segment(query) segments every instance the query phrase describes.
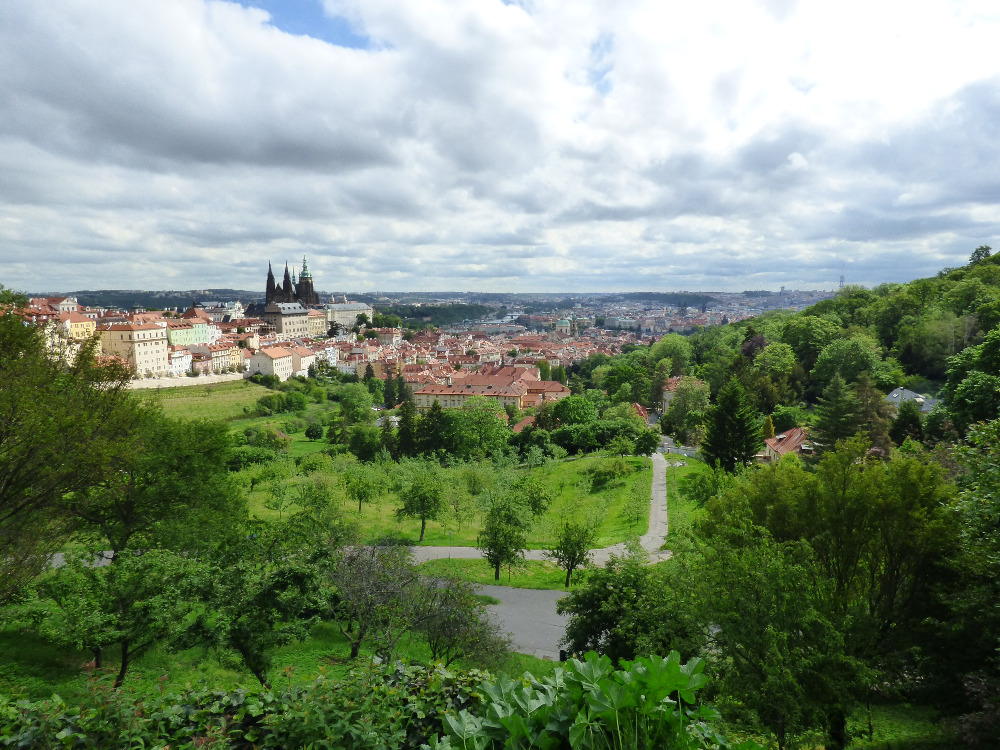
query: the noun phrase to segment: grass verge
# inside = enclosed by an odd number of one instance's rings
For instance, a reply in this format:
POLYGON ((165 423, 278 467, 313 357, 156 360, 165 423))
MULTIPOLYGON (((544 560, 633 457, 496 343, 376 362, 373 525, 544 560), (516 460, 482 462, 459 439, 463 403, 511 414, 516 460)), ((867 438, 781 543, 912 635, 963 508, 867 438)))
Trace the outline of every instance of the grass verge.
MULTIPOLYGON (((564 590, 565 571, 549 561, 526 561, 522 566, 511 570, 501 569, 500 581, 494 580, 494 571, 484 559, 443 559, 425 562, 418 567, 423 575, 457 578, 481 585, 500 585, 516 588, 558 590, 564 590)), ((575 570, 574 575, 574 585, 577 574, 575 570)))

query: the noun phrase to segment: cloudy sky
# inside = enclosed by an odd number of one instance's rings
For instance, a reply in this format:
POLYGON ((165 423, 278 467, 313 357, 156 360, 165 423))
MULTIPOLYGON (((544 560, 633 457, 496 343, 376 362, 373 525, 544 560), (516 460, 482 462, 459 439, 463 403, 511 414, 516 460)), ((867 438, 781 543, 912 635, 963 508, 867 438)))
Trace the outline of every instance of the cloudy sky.
POLYGON ((904 281, 964 263, 975 246, 1000 243, 1000 4, 995 0, 713 0, 241 0, 4 0, 0 5, 0 284, 20 290, 262 288, 269 260, 279 271, 306 255, 320 290, 411 290, 558 291, 834 288, 842 273, 850 284, 904 281))

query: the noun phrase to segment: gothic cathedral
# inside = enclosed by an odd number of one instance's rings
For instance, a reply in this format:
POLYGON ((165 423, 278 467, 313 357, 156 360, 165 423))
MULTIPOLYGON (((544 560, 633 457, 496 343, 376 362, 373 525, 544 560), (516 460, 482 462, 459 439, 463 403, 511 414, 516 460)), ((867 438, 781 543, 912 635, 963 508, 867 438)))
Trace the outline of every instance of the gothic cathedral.
POLYGON ((275 303, 289 303, 298 302, 304 306, 320 305, 319 297, 314 288, 312 274, 308 269, 305 256, 304 255, 301 271, 296 282, 286 263, 282 285, 277 286, 270 262, 267 276, 266 287, 265 306, 275 303))

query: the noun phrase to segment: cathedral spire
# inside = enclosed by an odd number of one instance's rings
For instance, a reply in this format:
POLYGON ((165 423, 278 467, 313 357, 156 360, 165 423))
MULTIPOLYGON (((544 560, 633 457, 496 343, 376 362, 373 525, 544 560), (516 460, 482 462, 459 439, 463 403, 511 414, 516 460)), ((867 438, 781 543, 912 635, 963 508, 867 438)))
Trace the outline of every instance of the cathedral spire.
POLYGON ((265 298, 265 305, 271 304, 274 300, 276 289, 276 284, 272 268, 269 261, 268 273, 267 276, 265 298))
POLYGON ((286 261, 283 280, 281 289, 282 293, 282 302, 293 302, 295 299, 295 293, 291 279, 290 272, 286 261))

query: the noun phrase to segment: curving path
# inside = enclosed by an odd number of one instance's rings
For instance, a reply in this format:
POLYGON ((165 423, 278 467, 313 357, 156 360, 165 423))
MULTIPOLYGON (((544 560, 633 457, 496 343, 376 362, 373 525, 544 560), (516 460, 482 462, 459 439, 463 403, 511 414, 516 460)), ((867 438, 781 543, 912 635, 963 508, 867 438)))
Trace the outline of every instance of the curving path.
MULTIPOLYGON (((500 603, 489 608, 503 630, 510 634, 514 650, 545 659, 558 660, 561 643, 569 617, 556 613, 557 602, 568 593, 560 590, 532 590, 493 585, 479 586, 481 593, 500 599, 500 603)), ((653 473, 649 526, 647 533, 640 538, 640 546, 649 553, 650 563, 670 558, 671 552, 660 549, 668 532, 668 514, 666 488, 666 461, 662 453, 652 455, 653 473)), ((425 546, 411 548, 417 562, 450 557, 460 559, 477 559, 483 556, 475 547, 441 547, 425 546)), ((617 544, 610 547, 592 550, 590 562, 602 566, 612 554, 622 554, 627 545, 617 544)), ((543 560, 543 550, 527 550, 525 556, 528 560, 543 560)))
MULTIPOLYGON (((666 461, 662 453, 653 453, 652 457, 653 475, 651 493, 651 502, 648 531, 639 540, 640 545, 649 555, 650 563, 668 559, 672 553, 661 549, 669 529, 666 487, 666 461)), ((421 546, 410 547, 415 561, 419 563, 431 560, 451 558, 460 559, 481 559, 484 555, 474 547, 421 546)), ((625 552, 626 546, 623 542, 609 547, 591 550, 590 561, 596 565, 604 565, 612 554, 619 555, 625 552)), ((525 558, 529 560, 544 560, 544 550, 525 550, 525 558)))

